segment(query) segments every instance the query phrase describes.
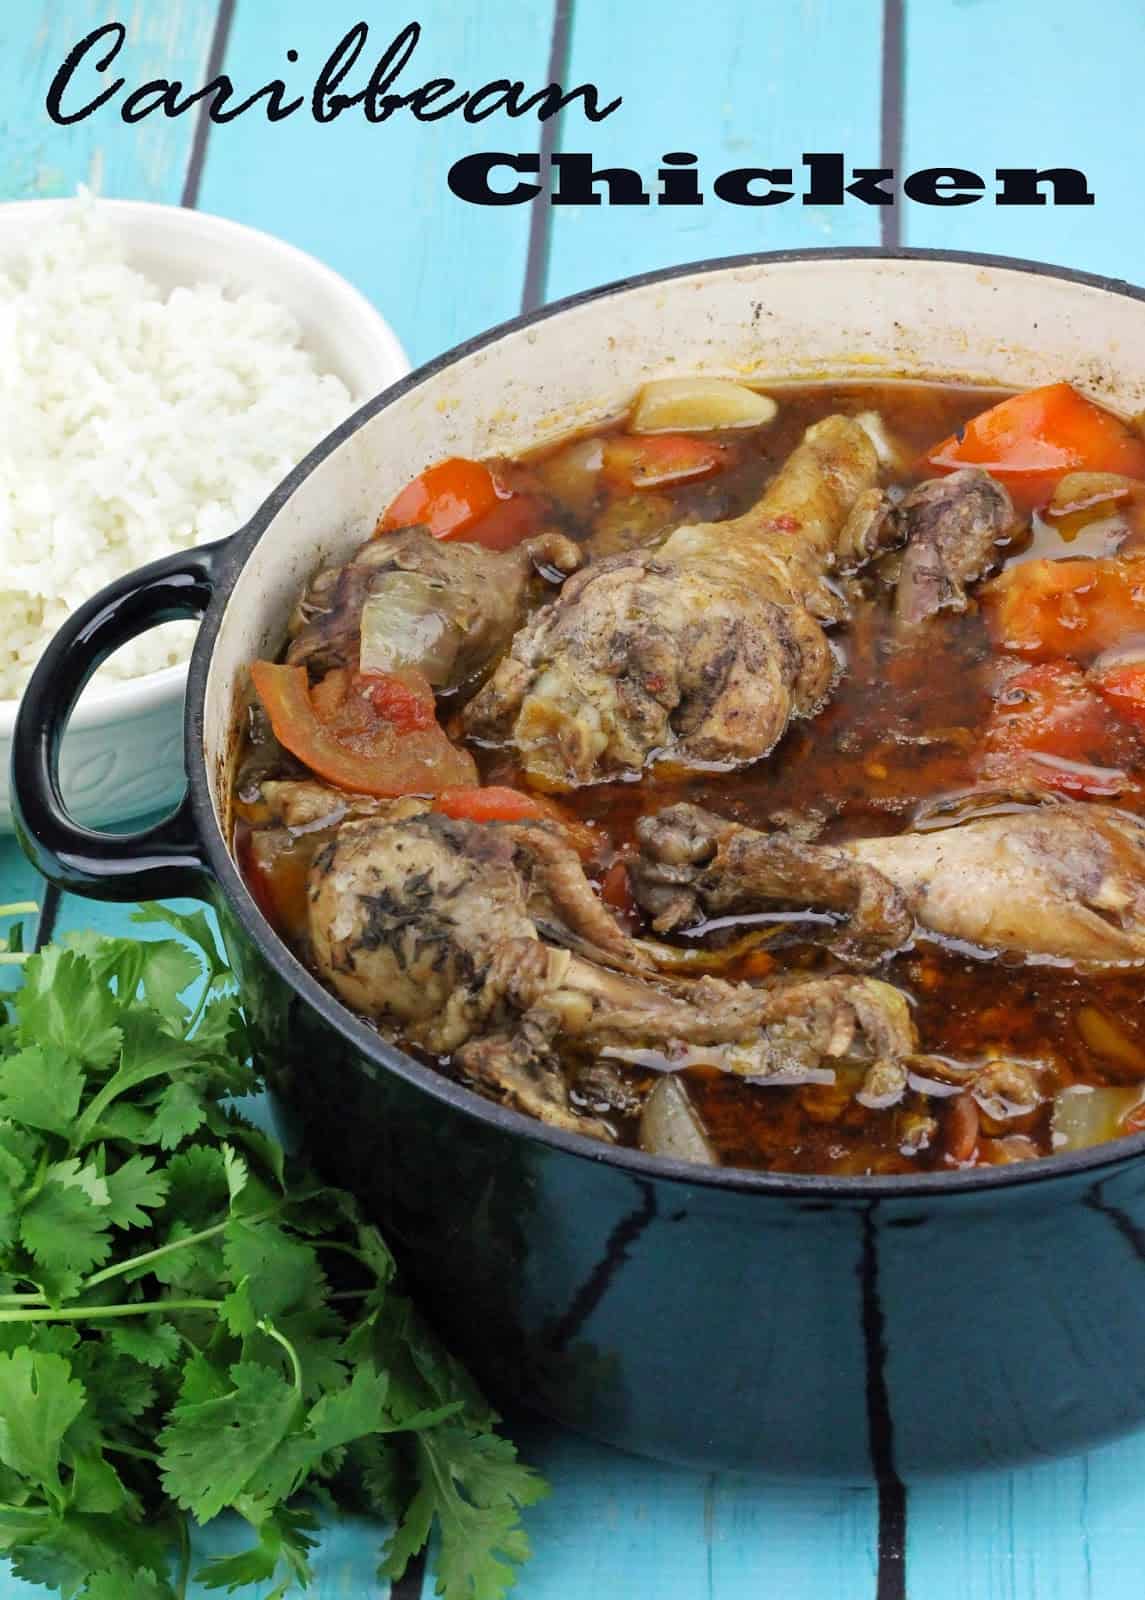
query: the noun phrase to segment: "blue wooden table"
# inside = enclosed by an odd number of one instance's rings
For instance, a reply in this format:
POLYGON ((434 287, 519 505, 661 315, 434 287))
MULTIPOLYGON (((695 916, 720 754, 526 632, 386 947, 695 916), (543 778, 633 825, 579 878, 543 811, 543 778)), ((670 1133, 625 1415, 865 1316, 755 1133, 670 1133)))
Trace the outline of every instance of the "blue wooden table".
MULTIPOLYGON (((603 102, 622 94, 622 107, 593 126, 574 107, 552 122, 496 115, 474 126, 455 115, 422 125, 404 113, 372 126, 356 111, 320 126, 304 111, 272 125, 257 111, 216 127, 189 115, 124 124, 113 107, 69 127, 54 127, 43 108, 49 80, 72 45, 92 28, 121 16, 129 33, 116 67, 130 88, 161 75, 195 88, 225 70, 242 98, 281 73, 291 96, 304 93, 337 40, 366 12, 372 29, 353 88, 408 16, 406 8, 288 0, 6 0, 0 19, 0 199, 69 194, 80 180, 109 195, 193 204, 270 230, 326 259, 380 305, 416 363, 520 309, 634 271, 732 252, 798 246, 898 243, 1025 255, 1142 281, 1139 104, 1145 53, 1145 5, 1135 0, 801 0, 711 0, 699 7, 659 0, 420 0, 421 39, 401 86, 447 76, 472 89, 493 78, 599 84, 603 102), (1087 173, 1097 204, 1071 209, 812 206, 742 209, 710 199, 711 178, 728 166, 799 167, 803 151, 843 151, 851 165, 966 166, 991 179, 996 166, 1076 166, 1087 173), (592 151, 598 165, 637 166, 652 183, 663 151, 698 154, 710 197, 702 207, 471 207, 448 194, 446 171, 464 153, 494 149, 515 152, 592 151)), ((615 1594, 629 1600, 1003 1600, 1138 1600, 1145 1591, 1145 1437, 1016 1471, 871 1487, 779 1484, 744 1474, 703 1475, 635 1461, 538 1425, 520 1443, 553 1482, 554 1495, 527 1517, 535 1551, 518 1590, 528 1600, 615 1594)), ((319 1565, 321 1597, 377 1595, 372 1563, 377 1530, 351 1523, 329 1530, 319 1565)), ((44 894, 11 843, 0 842, 0 902, 44 894)), ((123 911, 65 899, 55 929, 121 926, 123 911)), ((420 1571, 396 1586, 407 1600, 423 1592, 420 1571)), ((0 1594, 39 1594, 0 1576, 0 1594)))

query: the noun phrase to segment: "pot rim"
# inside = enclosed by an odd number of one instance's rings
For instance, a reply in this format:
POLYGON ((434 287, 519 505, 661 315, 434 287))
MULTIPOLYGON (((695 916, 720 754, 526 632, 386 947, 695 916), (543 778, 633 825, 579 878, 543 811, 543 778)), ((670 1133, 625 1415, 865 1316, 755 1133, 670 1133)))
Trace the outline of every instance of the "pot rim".
POLYGON ((1122 280, 1027 259, 993 254, 917 248, 870 246, 792 249, 712 258, 627 276, 537 307, 460 343, 411 372, 361 406, 330 433, 295 467, 228 543, 227 555, 201 624, 189 664, 184 732, 188 792, 198 835, 211 872, 230 909, 276 974, 336 1032, 367 1058, 448 1107, 509 1135, 613 1168, 638 1180, 660 1179, 691 1187, 815 1201, 857 1203, 971 1193, 1054 1182, 1092 1171, 1123 1168, 1145 1154, 1145 1131, 1089 1149, 1003 1166, 878 1177, 776 1172, 738 1167, 708 1167, 660 1157, 561 1130, 481 1096, 392 1045, 326 990, 296 957, 260 911, 237 868, 212 805, 204 749, 205 691, 215 640, 237 579, 263 534, 302 482, 358 429, 433 376, 508 335, 585 305, 647 285, 695 275, 801 261, 899 261, 986 267, 1063 280, 1145 303, 1145 289, 1122 280))

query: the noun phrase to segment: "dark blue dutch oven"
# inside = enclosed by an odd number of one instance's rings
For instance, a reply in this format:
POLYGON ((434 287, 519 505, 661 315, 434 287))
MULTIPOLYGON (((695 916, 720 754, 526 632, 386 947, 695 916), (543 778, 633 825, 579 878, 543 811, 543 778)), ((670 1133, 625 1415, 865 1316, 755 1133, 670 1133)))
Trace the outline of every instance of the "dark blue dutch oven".
POLYGON ((278 649, 293 595, 315 564, 360 542, 397 486, 435 457, 508 451, 617 410, 645 377, 669 370, 747 371, 762 378, 905 373, 1025 385, 1068 376, 1128 412, 1145 409, 1145 309, 1140 292, 1117 283, 991 258, 872 251, 752 256, 649 275, 555 305, 458 348, 372 401, 320 445, 232 540, 158 561, 111 586, 72 617, 45 654, 23 701, 16 728, 12 789, 22 840, 44 875, 70 891, 113 900, 195 895, 215 906, 272 1089, 322 1170, 358 1192, 388 1235, 425 1308, 493 1392, 633 1451, 711 1467, 736 1465, 854 1480, 1074 1450, 1145 1421, 1145 1135, 1041 1163, 893 1179, 825 1178, 692 1168, 556 1131, 477 1097, 388 1045, 326 992, 277 938, 245 888, 229 852, 228 774, 245 663, 278 649), (56 774, 60 736, 83 683, 112 649, 160 621, 203 617, 190 671, 185 720, 188 795, 172 817, 134 836, 93 833, 67 817, 56 774))

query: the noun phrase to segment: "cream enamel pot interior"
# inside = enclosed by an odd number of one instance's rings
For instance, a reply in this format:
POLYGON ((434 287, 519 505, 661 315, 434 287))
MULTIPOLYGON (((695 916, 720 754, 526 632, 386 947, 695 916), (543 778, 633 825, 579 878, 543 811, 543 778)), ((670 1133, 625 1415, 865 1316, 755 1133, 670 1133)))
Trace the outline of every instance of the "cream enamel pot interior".
POLYGON ((355 1188, 388 1232, 424 1305, 499 1398, 520 1401, 627 1448, 672 1459, 855 1479, 1074 1449, 1145 1421, 1145 1135, 1042 1163, 895 1179, 824 1178, 690 1168, 555 1131, 479 1098, 389 1046, 336 1002, 280 943, 249 897, 227 851, 227 791, 235 703, 250 659, 278 651, 294 593, 316 565, 351 551, 401 484, 436 457, 511 452, 616 412, 645 378, 701 370, 765 382, 817 376, 960 378, 1022 387, 1065 377, 1125 414, 1145 410, 1145 302, 1129 287, 1025 264, 923 253, 829 252, 733 259, 615 284, 508 325, 436 361, 363 408, 309 457, 232 541, 148 568, 106 591, 70 621, 31 683, 17 729, 13 779, 21 837, 46 874, 72 889, 113 899, 195 893, 214 902, 277 1102, 324 1171, 355 1188), (64 814, 53 775, 61 725, 85 677, 114 644, 163 616, 206 613, 189 676, 186 740, 189 798, 174 817, 141 837, 110 837, 76 827, 64 814))

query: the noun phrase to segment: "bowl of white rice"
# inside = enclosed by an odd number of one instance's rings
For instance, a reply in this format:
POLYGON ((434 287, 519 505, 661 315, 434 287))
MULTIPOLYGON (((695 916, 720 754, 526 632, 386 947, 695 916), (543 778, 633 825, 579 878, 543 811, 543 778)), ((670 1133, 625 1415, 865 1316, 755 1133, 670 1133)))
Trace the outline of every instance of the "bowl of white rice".
MULTIPOLYGON (((358 291, 321 262, 260 231, 182 207, 94 199, 82 194, 73 200, 0 204, 0 726, 0 830, 11 829, 7 767, 18 699, 43 648, 67 615, 111 580, 160 556, 218 539, 240 528, 295 464, 358 405, 408 372, 409 361, 388 324, 358 291)), ((183 788, 182 701, 194 624, 173 623, 129 643, 100 668, 75 709, 63 744, 61 773, 65 798, 76 819, 95 825, 136 817, 174 802, 183 788)))

